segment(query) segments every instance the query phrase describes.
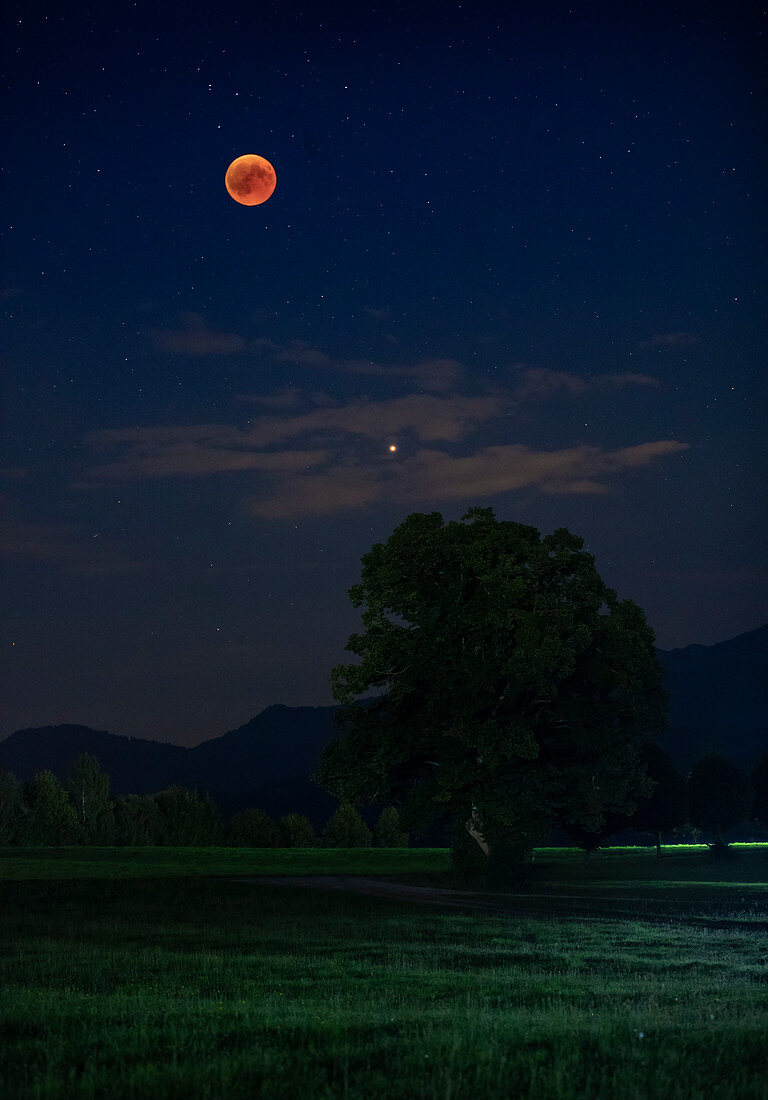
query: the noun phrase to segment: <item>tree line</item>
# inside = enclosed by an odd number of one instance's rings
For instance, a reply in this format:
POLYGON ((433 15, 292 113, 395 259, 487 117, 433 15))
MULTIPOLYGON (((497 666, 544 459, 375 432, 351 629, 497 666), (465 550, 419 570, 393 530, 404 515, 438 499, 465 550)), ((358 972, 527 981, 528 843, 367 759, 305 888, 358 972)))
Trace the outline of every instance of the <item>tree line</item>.
MULTIPOLYGON (((362 631, 351 635, 345 648, 358 659, 331 672, 338 736, 324 749, 314 778, 341 803, 317 842, 342 846, 371 843, 355 806, 388 806, 390 837, 407 830, 423 835, 430 828, 448 829, 454 866, 482 865, 489 884, 510 882, 531 862, 535 848, 564 833, 588 852, 628 826, 660 836, 687 825, 705 835, 715 849, 724 848, 727 830, 750 819, 768 825, 767 753, 749 778, 720 753, 706 754, 683 779, 658 743, 667 726, 668 695, 652 632, 640 607, 605 585, 583 540, 563 527, 544 537, 533 527, 496 518, 491 508, 474 507, 458 522, 445 522, 439 513, 413 514, 362 558, 361 580, 348 591, 354 607, 361 609, 362 631)), ((126 844, 313 843, 310 823, 293 814, 276 823, 254 808, 222 827, 211 800, 176 787, 146 798, 128 795, 109 803, 107 778, 96 779, 92 762, 81 762, 62 788, 50 773, 39 773, 22 791, 10 776, 3 780, 8 829, 24 843, 50 843, 56 827, 64 841, 126 844)), ((386 833, 380 820, 377 840, 386 833)))
POLYGON ((650 796, 640 802, 632 815, 610 814, 600 831, 575 830, 574 837, 585 850, 599 847, 604 840, 627 828, 652 833, 659 855, 663 837, 680 833, 701 837, 717 851, 726 846, 725 837, 730 830, 747 823, 768 826, 768 751, 763 755, 748 775, 721 753, 711 752, 700 757, 685 778, 676 770, 670 757, 656 742, 647 741, 642 747, 641 756, 654 787, 650 796))
POLYGON ((13 773, 0 770, 0 845, 41 846, 96 845, 138 846, 335 847, 405 847, 410 838, 401 825, 397 809, 384 807, 372 831, 352 804, 341 803, 318 836, 309 817, 291 812, 277 821, 259 808, 246 808, 224 823, 212 798, 176 785, 151 795, 129 794, 110 798, 110 777, 103 772, 96 757, 81 753, 62 782, 51 770, 43 770, 23 784, 13 773))
MULTIPOLYGON (((607 813, 601 828, 591 829, 577 823, 565 824, 558 832, 587 855, 607 845, 619 834, 629 835, 633 842, 642 843, 645 837, 652 837, 657 856, 661 856, 663 843, 693 841, 706 843, 713 855, 724 855, 728 850, 727 834, 739 826, 768 827, 768 751, 759 759, 749 775, 722 754, 713 752, 702 755, 685 776, 677 771, 669 755, 657 743, 648 741, 643 747, 642 756, 654 791, 639 803, 633 813, 607 813)), ((466 874, 481 874, 485 870, 476 845, 459 827, 454 838, 453 857, 456 869, 466 874)))
MULTIPOLYGON (((246 808, 224 823, 212 798, 177 785, 151 795, 110 796, 110 780, 95 757, 84 753, 78 757, 62 783, 50 770, 41 771, 24 784, 12 772, 0 771, 0 845, 49 846, 77 845, 126 846, 344 847, 405 847, 411 841, 396 807, 385 807, 371 830, 351 803, 341 803, 318 836, 308 816, 292 812, 277 820, 257 807, 246 808)), ((589 853, 606 844, 612 836, 626 830, 652 835, 660 855, 663 838, 684 835, 702 836, 716 851, 726 847, 724 837, 731 829, 750 821, 768 827, 768 752, 761 757, 749 776, 720 753, 702 755, 685 778, 676 770, 670 757, 657 743, 648 741, 643 747, 644 764, 654 787, 651 796, 642 800, 633 814, 611 814, 600 829, 590 830, 575 824, 564 829, 573 844, 589 853)), ((464 844, 454 853, 460 865, 475 862, 475 844, 464 844)))

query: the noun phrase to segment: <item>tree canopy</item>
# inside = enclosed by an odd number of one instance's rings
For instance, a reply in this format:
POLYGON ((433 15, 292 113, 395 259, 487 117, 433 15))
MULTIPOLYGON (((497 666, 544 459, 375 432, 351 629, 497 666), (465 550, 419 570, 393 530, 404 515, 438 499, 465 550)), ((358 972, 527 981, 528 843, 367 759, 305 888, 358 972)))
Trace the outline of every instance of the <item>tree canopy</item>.
POLYGON ((372 833, 356 809, 350 803, 342 803, 327 822, 325 830, 326 846, 334 848, 370 847, 372 842, 372 833))
POLYGON ((334 668, 330 685, 339 703, 339 738, 324 751, 317 776, 343 801, 389 803, 405 809, 409 825, 453 817, 463 822, 487 854, 510 846, 521 855, 543 840, 554 823, 600 830, 607 812, 632 812, 638 799, 651 791, 639 754, 642 741, 664 729, 667 701, 650 631, 640 607, 606 587, 581 539, 563 528, 543 537, 534 527, 496 519, 491 509, 474 508, 459 522, 445 522, 439 513, 411 515, 362 559, 361 581, 348 592, 355 607, 362 608, 363 632, 351 635, 346 648, 361 660, 334 668), (380 694, 359 704, 354 698, 373 691, 380 694))

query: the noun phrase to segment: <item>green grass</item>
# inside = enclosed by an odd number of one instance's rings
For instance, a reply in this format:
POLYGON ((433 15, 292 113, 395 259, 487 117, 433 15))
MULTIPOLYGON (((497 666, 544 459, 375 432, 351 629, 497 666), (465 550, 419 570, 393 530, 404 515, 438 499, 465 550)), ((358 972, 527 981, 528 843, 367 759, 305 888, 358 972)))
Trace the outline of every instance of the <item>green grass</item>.
POLYGON ((324 849, 303 848, 281 849, 130 847, 101 848, 85 847, 40 848, 0 847, 0 880, 33 879, 183 877, 255 875, 354 874, 421 874, 447 871, 450 857, 445 849, 324 849))
MULTIPOLYGON (((51 850, 2 852, 0 902, 0 1094, 11 1097, 272 1098, 496 1098, 635 1100, 765 1100, 767 1071, 768 942, 763 925, 739 918, 754 911, 765 923, 765 882, 757 879, 766 849, 745 849, 718 871, 716 894, 698 899, 694 869, 712 870, 705 854, 687 850, 671 861, 679 910, 672 921, 593 915, 470 914, 344 894, 233 881, 231 875, 312 872, 307 861, 317 856, 316 873, 415 873, 416 852, 365 852, 137 850, 71 850, 56 856, 51 850), (713 910, 734 920, 732 928, 691 924, 711 916, 713 910), (89 867, 92 878, 51 873, 71 866, 89 867), (25 871, 11 880, 7 868, 15 861, 25 871), (726 889, 726 874, 741 884, 726 889)), ((537 884, 557 909, 568 889, 605 891, 607 884, 663 882, 648 878, 649 853, 601 853, 585 865, 577 855, 552 851, 538 853, 537 884)), ((445 853, 423 853, 433 876, 445 869, 445 853)))

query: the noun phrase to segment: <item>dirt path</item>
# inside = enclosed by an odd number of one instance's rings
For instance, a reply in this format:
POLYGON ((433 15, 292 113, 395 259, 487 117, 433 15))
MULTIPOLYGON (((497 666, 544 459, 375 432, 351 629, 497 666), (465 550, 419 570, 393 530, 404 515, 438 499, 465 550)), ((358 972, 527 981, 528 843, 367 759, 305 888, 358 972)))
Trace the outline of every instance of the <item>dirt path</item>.
MULTIPOLYGON (((701 927, 768 932, 768 922, 745 922, 706 915, 707 904, 700 901, 642 897, 569 895, 534 893, 497 893, 454 889, 408 883, 385 877, 308 875, 304 876, 267 876, 238 878, 233 881, 255 884, 337 891, 429 905, 502 914, 542 916, 558 919, 581 919, 596 917, 650 921, 679 921, 701 927)), ((722 909, 722 898, 712 902, 722 909)))
POLYGON ((240 878, 235 881, 257 884, 297 887, 349 892, 369 896, 387 897, 397 900, 412 901, 422 904, 429 904, 471 909, 496 908, 507 895, 501 895, 415 885, 384 878, 368 878, 360 876, 344 876, 309 875, 305 876, 269 876, 249 878, 240 878))

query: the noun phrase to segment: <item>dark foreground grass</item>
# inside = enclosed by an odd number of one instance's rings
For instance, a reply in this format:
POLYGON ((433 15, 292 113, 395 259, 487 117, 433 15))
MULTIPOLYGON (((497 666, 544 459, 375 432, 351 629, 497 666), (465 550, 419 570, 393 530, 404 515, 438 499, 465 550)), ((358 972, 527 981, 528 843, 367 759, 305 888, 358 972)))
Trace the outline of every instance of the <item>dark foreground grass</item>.
MULTIPOLYGON (((667 923, 595 917, 561 918, 456 913, 377 899, 219 879, 168 877, 121 879, 105 875, 89 879, 17 879, 0 885, 0 1094, 10 1097, 323 1098, 565 1098, 708 1100, 765 1100, 767 1075, 768 941, 742 922, 731 928, 691 927, 684 914, 667 923)), ((743 886, 734 891, 734 912, 740 911, 743 886)))
MULTIPOLYGON (((140 847, 107 847, 75 846, 42 848, 0 847, 0 881, 31 879, 212 877, 295 875, 381 875, 414 876, 448 885, 451 881, 448 849, 337 849, 305 848, 279 849, 140 847)), ((537 848, 528 884, 554 894, 581 891, 683 890, 688 897, 687 886, 708 893, 722 889, 731 892, 740 885, 768 894, 768 843, 732 844, 729 859, 713 859, 706 844, 665 846, 661 859, 656 858, 654 847, 613 847, 600 850, 586 860, 581 850, 570 848, 537 848)))

